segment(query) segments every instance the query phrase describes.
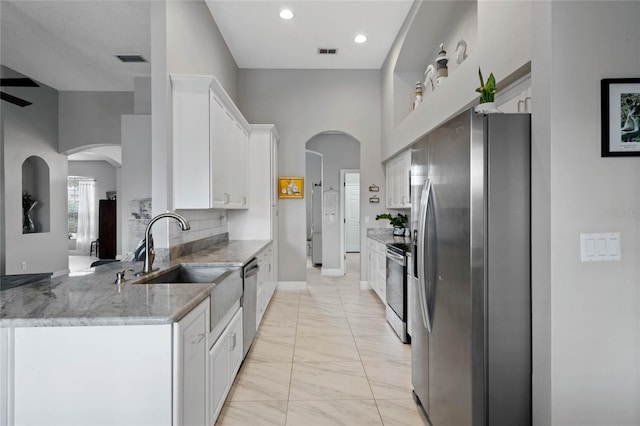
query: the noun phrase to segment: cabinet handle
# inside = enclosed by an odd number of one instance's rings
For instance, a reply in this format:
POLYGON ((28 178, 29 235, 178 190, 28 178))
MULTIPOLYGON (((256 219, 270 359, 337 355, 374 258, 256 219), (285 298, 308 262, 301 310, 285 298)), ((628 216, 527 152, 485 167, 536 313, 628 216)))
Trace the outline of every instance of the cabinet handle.
POLYGON ((192 342, 192 344, 198 344, 204 339, 205 335, 204 333, 197 335, 192 342))
POLYGON ((224 193, 224 204, 229 204, 230 200, 230 196, 229 193, 224 193))
POLYGON ((243 206, 247 204, 247 199, 244 195, 242 198, 242 204, 243 206))
POLYGON ((228 350, 232 351, 236 348, 237 340, 237 336, 235 332, 234 332, 229 336, 230 344, 230 349, 228 350))

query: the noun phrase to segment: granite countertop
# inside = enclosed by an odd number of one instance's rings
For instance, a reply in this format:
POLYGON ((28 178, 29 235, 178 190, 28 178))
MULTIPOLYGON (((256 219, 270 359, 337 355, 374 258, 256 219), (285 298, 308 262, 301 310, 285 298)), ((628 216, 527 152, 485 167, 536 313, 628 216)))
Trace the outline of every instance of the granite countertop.
POLYGON ((392 228, 367 228, 367 238, 370 238, 378 242, 383 244, 394 243, 411 243, 411 239, 409 237, 395 236, 392 234, 393 230, 392 228))
MULTIPOLYGON (((127 272, 127 282, 119 286, 114 284, 116 272, 129 268, 139 272, 142 268, 142 262, 114 262, 71 274, 42 280, 21 286, 0 291, 0 327, 67 326, 140 325, 167 324, 177 321, 208 296, 214 284, 134 284, 140 279, 127 272)), ((154 266, 160 269, 155 275, 177 264, 221 264, 240 267, 249 261, 271 241, 267 240, 232 240, 215 244, 210 247, 168 262, 154 262, 154 266)))

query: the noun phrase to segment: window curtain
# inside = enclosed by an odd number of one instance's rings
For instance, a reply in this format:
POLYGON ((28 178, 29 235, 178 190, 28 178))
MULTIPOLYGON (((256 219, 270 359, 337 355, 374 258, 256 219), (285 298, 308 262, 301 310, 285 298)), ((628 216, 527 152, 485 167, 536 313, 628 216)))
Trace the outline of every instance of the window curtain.
POLYGON ((95 186, 95 181, 79 181, 78 186, 78 226, 76 250, 89 254, 91 242, 96 239, 96 227, 95 186))

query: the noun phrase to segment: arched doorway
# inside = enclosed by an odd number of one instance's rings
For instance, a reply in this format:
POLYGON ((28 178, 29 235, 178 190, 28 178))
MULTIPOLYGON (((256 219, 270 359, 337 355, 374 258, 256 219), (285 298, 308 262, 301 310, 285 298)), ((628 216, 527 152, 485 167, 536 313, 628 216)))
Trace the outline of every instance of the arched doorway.
MULTIPOLYGON (((307 204, 307 238, 309 262, 316 268, 321 268, 321 275, 338 276, 346 274, 348 266, 359 264, 359 232, 357 235, 358 243, 349 245, 349 256, 358 258, 358 262, 346 262, 347 248, 346 238, 348 229, 359 228, 359 190, 360 142, 347 133, 336 131, 328 131, 317 134, 306 142, 307 155, 306 176, 307 204), (346 213, 349 214, 349 226, 346 226, 346 213), (349 182, 349 191, 345 191, 347 178, 349 182)), ((350 241, 354 239, 354 231, 349 234, 350 241)), ((359 270, 351 272, 359 274, 359 270)))

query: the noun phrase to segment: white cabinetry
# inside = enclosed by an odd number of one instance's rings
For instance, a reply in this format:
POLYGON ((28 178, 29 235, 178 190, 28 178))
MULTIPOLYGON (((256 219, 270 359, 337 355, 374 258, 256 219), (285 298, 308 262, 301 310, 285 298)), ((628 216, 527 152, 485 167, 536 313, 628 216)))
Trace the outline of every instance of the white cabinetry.
POLYGON ((90 425, 97 424, 122 425, 205 425, 208 417, 207 364, 210 298, 206 298, 179 321, 174 324, 37 327, 3 328, 0 334, 0 399, 0 425, 90 425))
POLYGON ((411 151, 407 150, 387 162, 386 167, 387 208, 411 208, 410 189, 411 151))
POLYGON ((242 361, 243 346, 242 307, 236 313, 227 327, 209 352, 209 392, 210 406, 209 420, 208 424, 213 424, 220 412, 242 361))
POLYGON ((273 254, 273 244, 270 244, 257 255, 257 259, 259 267, 257 289, 257 302, 256 323, 256 327, 259 327, 262 318, 266 310, 277 285, 274 275, 274 270, 273 265, 274 261, 273 254))
POLYGON ((252 130, 249 141, 250 147, 248 157, 248 180, 249 196, 251 203, 248 209, 244 210, 230 211, 228 215, 228 226, 229 238, 233 240, 262 239, 271 240, 272 261, 271 265, 272 281, 277 284, 278 277, 277 268, 278 258, 277 245, 278 225, 277 200, 278 150, 279 134, 274 125, 252 125, 252 130))
POLYGON ((206 373, 207 343, 206 339, 209 321, 209 299, 200 304, 174 325, 174 373, 175 385, 173 390, 174 412, 174 425, 206 425, 207 405, 206 390, 206 373))
POLYGON ((252 130, 249 141, 248 160, 248 188, 251 204, 247 210, 229 212, 229 238, 234 240, 257 239, 266 239, 275 240, 277 235, 277 179, 278 167, 277 160, 279 135, 274 125, 252 125, 252 130))
POLYGON ((367 267, 369 285, 376 293, 382 302, 386 304, 386 246, 368 237, 367 243, 368 253, 368 269, 367 267))
POLYGON ((250 126, 214 76, 172 75, 173 123, 173 207, 178 209, 205 209, 209 208, 242 209, 248 208, 249 203, 247 173, 248 169, 247 161, 250 126))

